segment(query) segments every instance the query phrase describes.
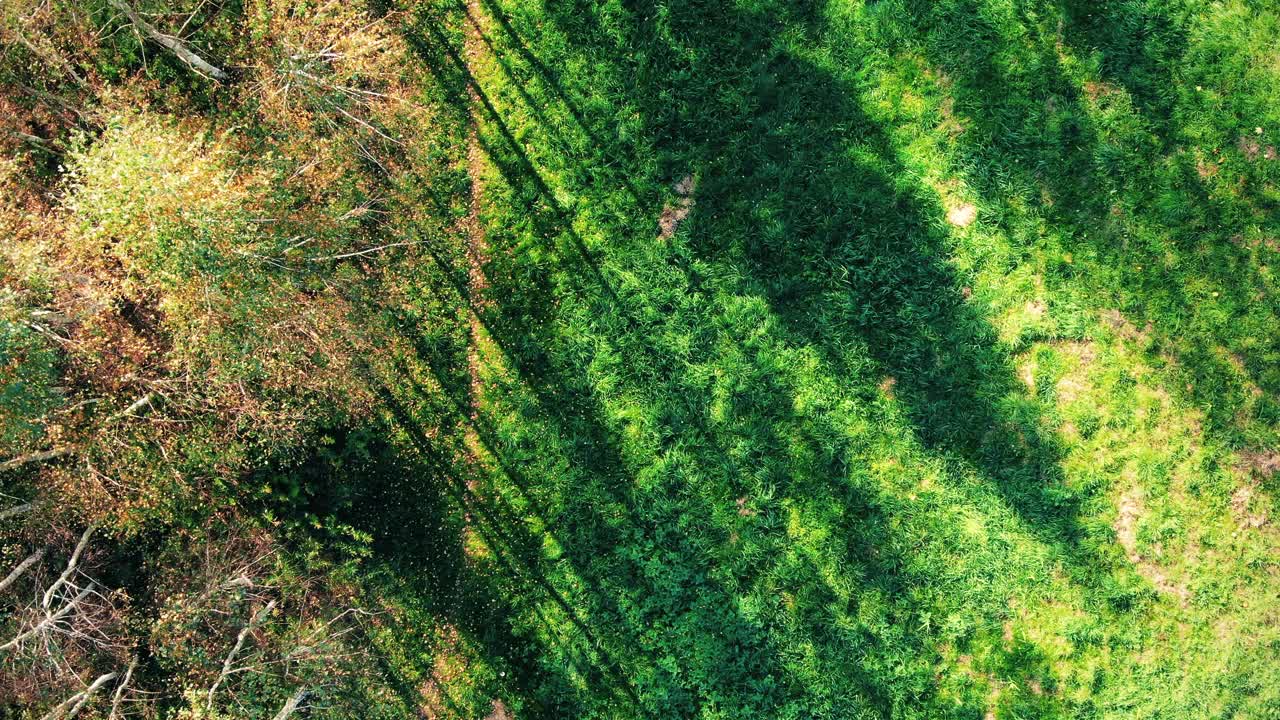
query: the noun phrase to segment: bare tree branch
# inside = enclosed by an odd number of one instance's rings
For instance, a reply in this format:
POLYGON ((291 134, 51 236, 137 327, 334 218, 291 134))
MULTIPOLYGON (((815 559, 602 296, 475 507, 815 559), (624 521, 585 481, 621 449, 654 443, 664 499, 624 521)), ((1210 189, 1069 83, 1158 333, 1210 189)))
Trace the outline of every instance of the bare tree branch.
POLYGON ((0 582, 0 591, 7 589, 10 585, 23 575, 28 569, 42 558, 45 552, 43 548, 34 552, 25 559, 7 576, 0 582))
POLYGON ((55 325, 68 325, 74 321, 59 311, 39 308, 30 311, 30 317, 35 320, 55 325))
POLYGON ((55 140, 51 140, 10 128, 5 131, 15 138, 30 144, 42 150, 51 151, 62 149, 62 144, 55 140))
POLYGON ((91 698, 101 687, 115 678, 117 673, 111 672, 100 676, 84 690, 72 696, 56 707, 43 717, 42 720, 51 720, 62 719, 69 720, 79 713, 91 698))
POLYGON ((36 507, 36 503, 32 502, 27 502, 0 512, 0 521, 2 521, 30 511, 36 507))
POLYGON ((362 256, 377 253, 391 248, 421 244, 420 241, 406 241, 387 244, 363 250, 334 255, 313 257, 307 258, 308 261, 315 262, 330 260, 336 260, 362 256))
POLYGON ((104 685, 116 677, 116 672, 111 672, 103 675, 98 678, 83 692, 80 701, 66 714, 66 720, 72 720, 88 702, 93 694, 104 685))
POLYGON ((125 692, 130 682, 132 674, 138 663, 138 658, 135 656, 131 661, 126 671, 124 678, 118 686, 113 696, 112 706, 108 720, 117 720, 119 716, 119 709, 125 692))
POLYGON ((147 393, 135 401, 125 409, 107 418, 106 423, 111 423, 121 418, 128 416, 134 416, 137 412, 145 407, 150 407, 154 398, 154 393, 147 393))
POLYGON ((227 73, 207 62, 191 50, 189 46, 176 37, 163 33, 145 20, 129 5, 123 0, 108 0, 110 5, 125 14, 133 25, 155 42, 169 50, 179 58, 198 71, 215 79, 225 81, 229 79, 227 73))
POLYGON ((297 709, 299 705, 305 698, 308 693, 308 689, 304 687, 299 689, 286 703, 281 709, 273 720, 286 720, 297 709))
POLYGON ((20 32, 15 34, 20 43, 26 47, 29 51, 43 62, 60 66, 71 76, 76 85, 82 88, 87 86, 85 79, 76 71, 71 63, 61 56, 55 53, 50 53, 46 50, 38 47, 27 38, 25 34, 20 32))
MULTIPOLYGON (((0 462, 0 472, 11 470, 33 463, 54 459, 76 452, 76 448, 69 446, 61 446, 50 450, 31 453, 0 462)), ((134 417, 141 409, 154 407, 155 393, 149 392, 138 398, 125 409, 106 418, 104 422, 104 427, 127 417, 134 417)), ((0 512, 0 520, 7 518, 10 514, 22 511, 21 506, 10 511, 0 512)))
POLYGON ((220 674, 208 691, 206 707, 212 709, 215 693, 223 681, 232 671, 235 659, 242 649, 249 635, 255 627, 261 623, 275 606, 276 600, 271 600, 265 607, 254 615, 238 635, 235 645, 225 658, 220 674))
POLYGON ((56 612, 50 615, 27 631, 21 633, 0 647, 0 652, 7 652, 17 647, 26 640, 42 632, 72 611, 77 605, 94 592, 95 584, 90 582, 77 596, 56 612))
POLYGON ((42 609, 48 610, 57 590, 68 581, 78 564, 81 556, 89 541, 92 534, 98 527, 96 523, 91 525, 86 529, 68 561, 66 568, 56 581, 47 588, 42 598, 41 605, 42 609))
POLYGON ((74 106, 64 99, 52 93, 33 87, 23 84, 18 84, 17 87, 24 92, 38 99, 74 115, 80 120, 84 120, 84 111, 74 106))
POLYGON ((32 453, 14 458, 6 461, 0 462, 0 472, 11 470, 32 463, 44 461, 57 458, 70 453, 74 450, 68 446, 63 446, 54 449, 32 453))

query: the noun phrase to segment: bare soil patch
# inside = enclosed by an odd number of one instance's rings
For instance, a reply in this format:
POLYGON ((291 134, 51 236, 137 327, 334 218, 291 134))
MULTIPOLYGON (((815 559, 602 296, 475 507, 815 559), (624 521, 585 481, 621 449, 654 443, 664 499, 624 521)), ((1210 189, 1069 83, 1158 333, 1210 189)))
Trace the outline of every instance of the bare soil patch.
POLYGON ((976 219, 978 211, 975 205, 971 203, 966 203, 949 209, 946 216, 948 223, 956 227, 965 228, 971 225, 976 219))
POLYGON ((1220 169, 1219 164, 1202 159, 1197 160, 1197 175, 1203 180, 1207 180, 1211 179, 1217 175, 1220 169))
POLYGON ((1280 450, 1273 450, 1269 449, 1249 451, 1242 453, 1237 464, 1237 469, 1250 476, 1268 479, 1275 475, 1280 469, 1280 450))
POLYGON ((1149 581, 1162 593, 1178 598, 1184 606, 1190 598, 1190 591, 1183 585, 1175 584, 1158 565, 1144 558, 1138 550, 1137 535, 1137 525, 1144 511, 1141 490, 1131 490, 1121 497, 1114 529, 1118 540, 1128 559, 1143 577, 1149 581))
POLYGON ((950 136, 957 137, 965 132, 965 128, 954 110, 954 101, 952 97, 946 96, 939 105, 939 114, 942 120, 937 127, 940 130, 950 136))
POLYGON ((1238 141, 1238 148, 1245 157, 1250 160, 1256 160, 1261 153, 1261 144, 1255 139, 1247 135, 1241 135, 1238 141))
POLYGON ((1256 490, 1256 486, 1250 483, 1241 486, 1233 494, 1230 501, 1230 507, 1233 515, 1242 527, 1251 528, 1261 527, 1267 523, 1268 519, 1265 512, 1252 512, 1253 500, 1256 490))
POLYGON ((680 225, 690 214, 695 204, 696 179, 690 173, 673 185, 677 197, 671 202, 665 205, 659 219, 659 240, 669 240, 677 231, 680 225))
POLYGON ((1148 340, 1153 329, 1153 325, 1149 322, 1141 331, 1119 311, 1112 309, 1101 312, 1101 318, 1103 323, 1112 329, 1122 338, 1142 344, 1148 340))
POLYGON ((501 700, 496 699, 492 701, 491 712, 485 718, 485 720, 513 720, 513 717, 505 705, 501 700))

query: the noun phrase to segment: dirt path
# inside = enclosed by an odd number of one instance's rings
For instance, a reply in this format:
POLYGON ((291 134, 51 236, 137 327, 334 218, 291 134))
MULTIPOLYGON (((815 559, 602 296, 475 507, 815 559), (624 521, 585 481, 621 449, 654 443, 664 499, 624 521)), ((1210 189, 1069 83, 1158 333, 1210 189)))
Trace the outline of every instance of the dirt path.
MULTIPOLYGON (((467 138, 467 160, 470 183, 469 212, 466 221, 467 242, 466 255, 468 267, 468 293, 474 311, 471 316, 470 329, 471 340, 468 352, 468 363, 470 379, 470 412, 475 420, 483 390, 483 385, 480 368, 484 329, 476 314, 487 308, 489 300, 486 296, 489 284, 483 270, 490 253, 482 216, 485 164, 479 137, 479 117, 482 106, 478 91, 472 84, 468 89, 472 117, 467 138)), ((470 0, 467 4, 467 29, 463 56, 474 74, 481 60, 484 46, 479 25, 483 16, 481 0, 470 0)), ((468 444, 474 446, 474 438, 468 437, 468 444)))
MULTIPOLYGON (((465 411, 469 417, 464 433, 465 462, 469 469, 465 481, 470 501, 484 503, 489 492, 486 475, 493 470, 476 427, 484 402, 486 382, 485 367, 493 367, 495 349, 480 319, 492 302, 488 295, 490 284, 485 272, 490 253, 483 216, 487 162, 480 140, 480 124, 483 108, 478 89, 468 84, 470 119, 466 141, 467 172, 470 183, 467 215, 458 229, 465 234, 465 259, 467 267, 466 295, 470 310, 467 354, 468 386, 465 411)), ((434 675, 421 689, 422 705, 419 713, 426 718, 458 717, 457 710, 448 699, 444 684, 453 679, 447 669, 458 665, 444 662, 434 675)), ((474 77, 485 62, 485 46, 479 25, 484 18, 481 0, 468 0, 464 21, 466 29, 463 58, 474 77)), ((480 520, 466 513, 464 523, 464 552, 485 555, 488 551, 477 526, 480 520)), ((514 720, 501 698, 493 698, 484 720, 514 720)))
MULTIPOLYGON (((486 184, 485 180, 489 165, 479 134, 484 105, 478 87, 472 82, 468 87, 470 121, 467 136, 467 170, 470 182, 467 216, 463 224, 466 235, 467 293, 471 309, 467 358, 469 382, 467 402, 470 422, 464 439, 472 472, 467 484, 476 500, 483 502, 489 493, 484 478, 495 469, 475 428, 485 401, 487 378, 500 364, 500 355, 480 318, 493 305, 489 293, 490 284, 485 272, 491 254, 484 221, 486 184)), ((490 51, 482 33, 487 18, 481 0, 467 0, 463 56, 471 75, 476 78, 483 76, 490 51)))

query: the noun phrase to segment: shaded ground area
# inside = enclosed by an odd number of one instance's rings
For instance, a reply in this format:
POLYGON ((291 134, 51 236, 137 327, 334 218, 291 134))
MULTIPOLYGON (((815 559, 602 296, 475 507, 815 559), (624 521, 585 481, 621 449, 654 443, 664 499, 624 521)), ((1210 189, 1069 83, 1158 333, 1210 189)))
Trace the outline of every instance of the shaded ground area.
MULTIPOLYGON (((1270 275, 1264 266, 1275 170, 1250 166, 1231 192, 1198 168, 1213 157, 1180 89, 1190 30, 1156 4, 999 6, 977 3, 646 3, 488 3, 421 14, 409 38, 456 104, 459 123, 478 121, 487 232, 487 304, 471 297, 466 259, 440 259, 451 281, 427 290, 471 315, 487 339, 464 377, 449 376, 452 349, 405 321, 419 352, 387 386, 388 420, 416 464, 366 500, 391 510, 368 526, 415 613, 390 635, 389 671, 406 676, 405 707, 461 683, 476 695, 438 711, 444 716, 579 717, 1158 717, 1171 713, 1258 717, 1279 689, 1266 660, 1274 645, 1274 534, 1258 522, 1252 541, 1238 534, 1269 501, 1265 470, 1239 510, 1232 450, 1274 443, 1270 275), (416 623, 454 628, 473 659, 455 676, 419 681, 445 651, 406 642, 416 623), (418 517, 458 540, 438 559, 413 546, 418 517), (452 410, 457 428, 423 427, 417 407, 452 410)), ((1262 155, 1223 141, 1250 163, 1262 155)))

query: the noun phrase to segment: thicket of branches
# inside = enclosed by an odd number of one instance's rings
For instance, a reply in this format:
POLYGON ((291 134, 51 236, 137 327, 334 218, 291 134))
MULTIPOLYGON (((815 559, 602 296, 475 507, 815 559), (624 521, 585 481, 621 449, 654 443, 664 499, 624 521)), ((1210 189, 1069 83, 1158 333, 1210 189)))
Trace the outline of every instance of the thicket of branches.
POLYGON ((259 0, 233 4, 203 0, 14 0, 0 8, 0 528, 0 704, 31 717, 288 717, 302 709, 343 715, 338 688, 369 671, 358 637, 378 616, 364 607, 343 572, 355 559, 331 553, 300 560, 277 522, 248 502, 262 493, 245 485, 253 470, 302 456, 326 428, 365 423, 375 407, 368 376, 397 352, 396 343, 373 331, 383 319, 369 308, 391 306, 421 242, 394 222, 403 193, 424 183, 405 158, 436 152, 433 112, 396 32, 397 14, 375 16, 356 3, 259 0))

